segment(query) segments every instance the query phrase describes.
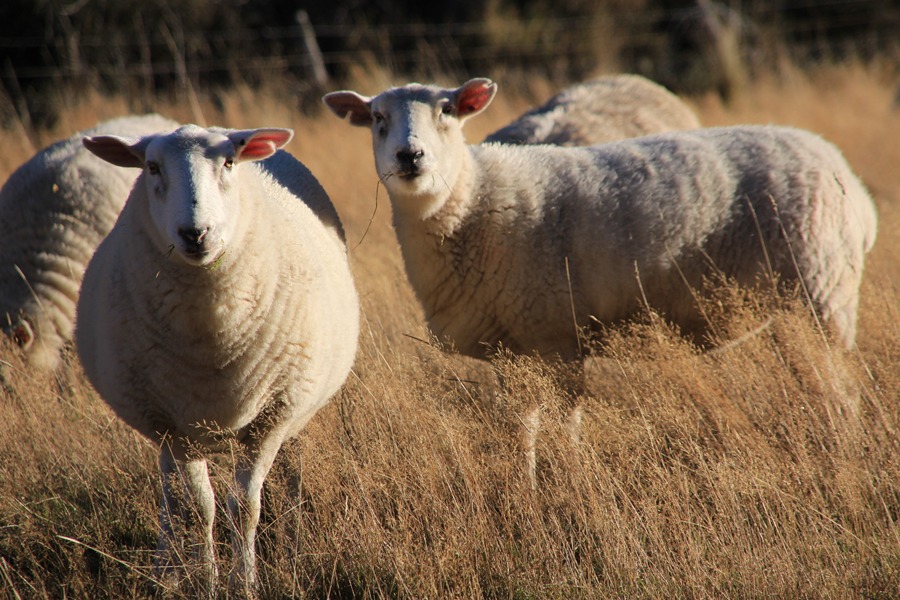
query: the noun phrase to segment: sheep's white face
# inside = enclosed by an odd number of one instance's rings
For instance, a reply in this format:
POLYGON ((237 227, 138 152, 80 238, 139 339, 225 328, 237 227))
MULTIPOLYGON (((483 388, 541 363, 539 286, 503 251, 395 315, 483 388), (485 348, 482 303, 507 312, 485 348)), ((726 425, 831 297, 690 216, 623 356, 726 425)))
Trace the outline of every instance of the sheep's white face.
POLYGON ((293 131, 284 129, 231 130, 207 129, 188 124, 169 134, 148 136, 136 141, 112 136, 85 138, 85 146, 100 157, 120 166, 138 166, 144 168, 140 183, 145 186, 153 229, 162 251, 176 255, 189 265, 204 266, 215 263, 230 246, 235 232, 240 223, 239 162, 265 159, 291 139, 293 131))
POLYGON ((373 98, 364 97, 354 92, 335 92, 324 97, 325 103, 340 117, 350 114, 350 124, 371 127, 376 168, 380 177, 394 200, 402 203, 401 208, 409 208, 403 200, 418 201, 415 208, 427 214, 429 202, 446 198, 450 193, 462 166, 466 145, 460 128, 464 120, 480 112, 490 103, 496 91, 496 85, 488 79, 473 79, 459 88, 449 89, 413 84, 388 90, 373 98))
POLYGON ((174 253, 189 264, 201 266, 211 263, 218 259, 228 246, 239 218, 238 194, 233 193, 236 182, 235 148, 227 136, 194 127, 185 127, 170 135, 156 138, 146 148, 143 182, 149 201, 149 210, 160 241, 166 247, 174 249, 174 253))
POLYGON ((416 195, 434 195, 447 186, 446 177, 453 175, 457 167, 457 153, 451 149, 463 143, 459 122, 454 113, 454 107, 449 95, 440 90, 410 86, 401 89, 388 91, 376 97, 371 104, 373 147, 377 172, 388 189, 397 193, 416 195))

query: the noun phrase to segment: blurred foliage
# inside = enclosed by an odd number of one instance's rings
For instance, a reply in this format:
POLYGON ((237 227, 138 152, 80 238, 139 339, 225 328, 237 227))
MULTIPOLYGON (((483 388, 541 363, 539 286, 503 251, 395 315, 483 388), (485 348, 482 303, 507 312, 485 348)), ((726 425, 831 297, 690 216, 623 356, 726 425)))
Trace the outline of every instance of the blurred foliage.
POLYGON ((487 75, 511 68, 565 83, 602 71, 621 70, 644 74, 679 92, 717 91, 727 98, 759 69, 773 66, 785 54, 803 60, 866 58, 893 51, 900 29, 899 0, 759 0, 720 2, 698 0, 454 0, 438 3, 380 0, 238 1, 202 0, 5 0, 0 7, 0 105, 3 120, 16 116, 26 122, 52 120, 55 106, 71 92, 87 88, 147 99, 191 86, 206 90, 224 88, 239 82, 255 86, 274 76, 302 96, 320 93, 324 81, 313 77, 313 57, 297 19, 299 9, 308 13, 327 76, 340 82, 361 65, 379 65, 399 77, 434 78, 440 74, 487 75))

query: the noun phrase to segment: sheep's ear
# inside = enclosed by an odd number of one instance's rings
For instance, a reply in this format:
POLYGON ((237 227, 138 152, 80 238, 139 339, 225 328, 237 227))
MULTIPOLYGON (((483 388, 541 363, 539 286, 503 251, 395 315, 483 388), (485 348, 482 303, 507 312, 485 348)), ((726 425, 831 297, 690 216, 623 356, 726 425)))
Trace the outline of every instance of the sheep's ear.
POLYGON ((255 161, 264 159, 269 157, 289 142, 293 136, 293 130, 282 128, 262 128, 260 129, 231 131, 226 134, 236 150, 235 160, 239 162, 244 161, 255 161))
POLYGON ((334 114, 343 119, 349 114, 350 118, 349 121, 351 125, 358 126, 370 126, 373 121, 371 109, 371 98, 356 93, 351 91, 338 91, 324 95, 322 100, 334 114))
POLYGON ((83 144, 88 150, 102 159, 117 166, 143 168, 146 147, 149 142, 149 137, 137 139, 114 136, 95 136, 82 138, 83 144))
POLYGON ((459 119, 463 119, 476 115, 486 108, 491 102, 497 91, 497 85, 492 80, 485 78, 476 78, 469 81, 453 91, 454 99, 456 106, 456 113, 459 119))

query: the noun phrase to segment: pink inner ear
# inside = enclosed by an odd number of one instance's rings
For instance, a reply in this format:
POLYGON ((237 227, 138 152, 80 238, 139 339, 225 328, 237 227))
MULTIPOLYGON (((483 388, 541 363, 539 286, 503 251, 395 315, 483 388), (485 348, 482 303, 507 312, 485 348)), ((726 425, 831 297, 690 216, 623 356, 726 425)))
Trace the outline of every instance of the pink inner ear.
POLYGON ((457 109, 459 115, 465 115, 482 110, 490 101, 492 97, 492 86, 488 84, 477 84, 462 90, 459 96, 457 109))
POLYGON ((278 146, 273 141, 263 138, 255 138, 249 142, 245 148, 241 152, 241 159, 257 159, 266 158, 277 152, 278 146))
POLYGON ((272 155, 281 147, 288 143, 292 137, 292 133, 288 131, 274 130, 258 132, 249 139, 243 149, 240 150, 240 156, 242 160, 257 160, 266 158, 272 155))

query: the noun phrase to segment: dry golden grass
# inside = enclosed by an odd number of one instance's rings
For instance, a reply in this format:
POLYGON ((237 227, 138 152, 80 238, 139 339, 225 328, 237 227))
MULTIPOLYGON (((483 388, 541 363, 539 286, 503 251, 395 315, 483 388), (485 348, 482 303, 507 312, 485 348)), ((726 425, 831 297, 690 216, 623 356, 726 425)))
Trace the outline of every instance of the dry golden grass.
MULTIPOLYGON (((855 66, 758 82, 728 107, 710 98, 695 99, 704 123, 777 122, 813 129, 838 144, 873 191, 880 210, 880 237, 868 263, 863 293, 858 351, 846 354, 830 347, 799 299, 773 299, 727 289, 712 296, 708 306, 724 340, 770 325, 738 345, 702 355, 652 317, 611 332, 600 356, 590 359, 582 440, 575 446, 565 431, 567 404, 550 367, 530 358, 503 357, 492 365, 445 354, 428 342, 422 314, 405 279, 385 191, 376 189, 369 137, 324 113, 302 116, 289 97, 239 89, 199 115, 178 105, 159 108, 176 119, 240 126, 293 126, 298 134, 289 149, 319 176, 345 221, 365 320, 355 370, 345 388, 299 437, 284 447, 266 485, 258 545, 263 597, 358 598, 892 598, 900 591, 900 318, 900 263, 895 236, 900 224, 900 115, 892 109, 893 89, 876 71, 855 66), (521 419, 536 405, 545 414, 538 447, 538 489, 532 491, 524 472, 521 419), (502 372, 510 393, 499 390, 494 371, 502 372)), ((46 378, 31 373, 10 346, 2 345, 0 359, 0 598, 109 598, 145 596, 155 540, 159 487, 155 448, 119 422, 90 389, 71 354, 62 373, 46 378)), ((0 132, 0 180, 28 157, 32 147, 126 110, 123 101, 98 98, 69 108, 60 127, 31 141, 14 131, 0 132)), ((469 129, 472 141, 519 113, 526 102, 502 95, 469 129)), ((213 469, 220 498, 224 496, 227 469, 213 469)), ((374 77, 356 87, 373 93, 386 83, 374 77)), ((216 537, 229 556, 222 523, 216 537)))

